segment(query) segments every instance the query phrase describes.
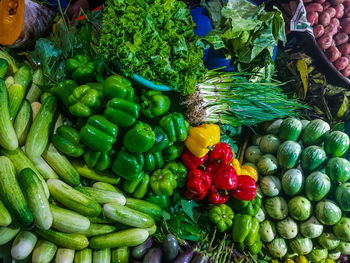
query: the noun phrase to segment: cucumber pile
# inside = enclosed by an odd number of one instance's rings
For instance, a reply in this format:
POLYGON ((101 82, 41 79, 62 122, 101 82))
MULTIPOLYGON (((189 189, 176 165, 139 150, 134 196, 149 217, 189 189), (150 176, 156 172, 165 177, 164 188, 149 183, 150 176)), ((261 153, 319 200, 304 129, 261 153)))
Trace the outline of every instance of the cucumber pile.
POLYGON ((247 148, 245 154, 245 161, 258 169, 260 190, 264 196, 263 201, 264 207, 259 214, 261 240, 266 244, 267 249, 273 258, 284 259, 305 256, 312 262, 324 262, 327 258, 337 260, 341 254, 350 255, 350 181, 350 163, 347 158, 350 143, 348 135, 340 131, 331 131, 329 124, 320 119, 310 121, 289 118, 277 120, 264 126, 264 134, 253 135, 252 145, 247 148))
POLYGON ((57 110, 57 99, 48 93, 43 95, 39 104, 41 92, 39 86, 43 76, 39 68, 32 76, 30 67, 23 65, 12 75, 3 80, 4 74, 0 73, 0 261, 7 262, 63 262, 117 262, 128 257, 131 248, 140 245, 156 232, 155 222, 161 218, 162 210, 158 205, 142 200, 127 197, 116 186, 120 181, 119 176, 104 172, 96 171, 78 163, 72 162, 50 142, 51 132, 62 125, 62 117, 57 110), (87 186, 83 182, 92 179, 95 184, 87 186))

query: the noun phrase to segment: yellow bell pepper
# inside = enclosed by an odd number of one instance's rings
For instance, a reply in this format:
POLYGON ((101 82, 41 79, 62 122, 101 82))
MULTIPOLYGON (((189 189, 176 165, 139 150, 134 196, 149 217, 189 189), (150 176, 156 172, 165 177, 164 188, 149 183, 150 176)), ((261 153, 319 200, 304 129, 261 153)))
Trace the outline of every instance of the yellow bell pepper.
POLYGON ((235 169, 238 176, 243 175, 247 175, 254 179, 255 181, 256 183, 258 179, 258 174, 255 168, 252 167, 247 165, 243 165, 241 166, 238 160, 239 159, 233 158, 231 162, 232 167, 235 169))
POLYGON ((297 256, 295 259, 295 263, 308 263, 309 262, 305 256, 297 256))
POLYGON ((202 157, 206 155, 209 151, 209 147, 211 147, 220 142, 220 129, 218 125, 214 124, 203 124, 201 125, 196 127, 192 127, 189 132, 189 134, 186 140, 185 139, 185 144, 189 151, 194 155, 201 158, 202 157))
POLYGON ((241 175, 241 167, 238 159, 234 158, 235 159, 232 159, 231 163, 233 168, 236 170, 237 175, 241 175))

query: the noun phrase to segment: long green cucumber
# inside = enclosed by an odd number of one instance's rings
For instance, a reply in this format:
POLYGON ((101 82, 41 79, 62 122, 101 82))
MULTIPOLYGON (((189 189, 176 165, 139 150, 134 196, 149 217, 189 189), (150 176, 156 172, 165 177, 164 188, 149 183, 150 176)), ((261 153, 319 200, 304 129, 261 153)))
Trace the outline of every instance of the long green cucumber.
POLYGON ((23 101, 20 108, 14 121, 14 128, 18 139, 19 145, 24 145, 27 135, 28 134, 32 119, 32 109, 29 101, 27 100, 23 100, 23 101))
POLYGON ((9 98, 9 109, 10 117, 11 121, 14 121, 17 115, 17 113, 22 103, 23 99, 25 95, 25 90, 23 86, 15 83, 8 88, 9 98))
POLYGON ((50 206, 53 217, 53 223, 52 227, 57 230, 62 232, 69 233, 79 233, 83 234, 82 232, 87 230, 90 226, 90 222, 88 218, 77 213, 57 206, 52 205, 50 206))
POLYGON ((67 248, 80 250, 86 248, 89 244, 89 242, 86 236, 78 234, 70 233, 64 233, 60 232, 50 229, 51 230, 46 230, 36 229, 36 233, 38 234, 45 239, 54 243, 57 245, 67 248))
POLYGON ((44 229, 49 229, 53 222, 53 217, 51 213, 49 203, 44 190, 42 184, 37 176, 31 168, 26 168, 21 171, 18 179, 19 183, 29 207, 34 217, 34 221, 37 227, 44 229))
POLYGON ((59 176, 64 181, 70 185, 75 186, 79 185, 80 183, 80 178, 79 174, 66 157, 59 152, 58 151, 51 142, 49 144, 43 153, 42 156, 45 160, 59 176))
POLYGON ((88 229, 78 232, 79 233, 84 235, 88 237, 93 236, 110 233, 114 232, 116 229, 116 227, 111 225, 101 224, 97 224, 91 223, 88 229))
POLYGON ((58 201, 65 206, 70 209, 82 215, 94 217, 95 216, 99 216, 102 210, 101 206, 95 201, 89 197, 82 193, 76 190, 64 182, 57 179, 49 179, 47 182, 50 192, 54 199, 58 201))
POLYGON ((10 213, 13 218, 20 226, 25 227, 30 227, 32 224, 34 219, 22 192, 17 181, 14 166, 10 160, 10 159, 4 156, 0 156, 0 198, 10 213))
POLYGON ((31 160, 28 158, 20 148, 18 148, 12 151, 9 151, 2 148, 1 150, 1 154, 7 157, 11 160, 15 167, 17 173, 18 175, 22 169, 28 168, 32 169, 41 181, 45 191, 45 193, 47 197, 48 198, 50 194, 46 182, 42 176, 39 172, 35 167, 31 160))
POLYGON ((55 263, 73 263, 74 260, 75 250, 61 247, 62 248, 58 248, 55 259, 55 263))
POLYGON ((149 215, 158 220, 162 217, 162 209, 157 205, 143 200, 131 198, 126 198, 126 206, 130 208, 141 212, 149 215))
POLYGON ((20 228, 19 227, 9 226, 7 227, 0 227, 0 245, 3 245, 7 243, 13 239, 18 233, 20 230, 20 228))
POLYGON ((59 178, 57 174, 45 160, 44 160, 41 156, 37 158, 32 160, 32 162, 44 179, 47 180, 52 178, 57 179, 59 178))
POLYGON ((7 226, 11 224, 12 220, 11 216, 7 209, 4 205, 0 199, 0 226, 5 227, 3 226, 7 226))
POLYGON ((119 189, 115 186, 111 184, 103 182, 97 182, 93 184, 93 188, 94 188, 110 191, 118 193, 124 195, 124 193, 119 189))
POLYGON ((108 248, 123 247, 125 246, 130 247, 139 245, 145 241, 148 237, 149 236, 148 231, 138 228, 133 228, 135 229, 130 229, 121 231, 93 237, 90 240, 90 247, 94 249, 101 249, 108 248))
POLYGON ((115 223, 115 221, 104 217, 102 214, 101 217, 88 217, 88 218, 90 221, 90 223, 97 224, 111 224, 115 223))
POLYGON ((114 203, 109 203, 104 205, 103 210, 105 216, 120 223, 131 226, 136 227, 144 228, 151 227, 154 225, 154 219, 150 216, 146 214, 118 204, 114 203))
POLYGON ((53 258, 55 254, 57 249, 57 245, 49 241, 42 239, 40 239, 37 243, 33 251, 32 258, 32 263, 50 263, 53 258))
POLYGON ((84 163, 80 161, 76 160, 75 159, 72 163, 72 164, 76 170, 80 175, 80 176, 88 178, 99 182, 103 182, 111 184, 118 184, 120 180, 120 177, 118 177, 114 174, 106 171, 99 171, 91 169, 84 163))
POLYGON ((26 98, 30 103, 32 103, 39 100, 40 96, 42 92, 40 88, 40 87, 44 85, 43 73, 41 69, 39 67, 33 74, 32 78, 32 83, 30 88, 27 93, 26 98))
POLYGON ((74 263, 91 263, 92 261, 92 250, 87 248, 84 249, 79 251, 75 252, 74 263))
POLYGON ((106 203, 116 203, 121 205, 125 205, 126 201, 126 198, 122 195, 116 192, 109 191, 91 187, 79 186, 75 188, 75 189, 83 193, 88 196, 92 199, 99 203, 105 204, 106 203))
POLYGON ((2 78, 3 79, 7 73, 9 65, 9 64, 6 59, 2 58, 0 58, 0 78, 2 78))
POLYGON ((129 248, 124 246, 124 247, 117 248, 113 249, 111 255, 112 253, 112 263, 127 263, 129 262, 130 252, 129 248))
POLYGON ((24 64, 16 72, 14 76, 14 83, 23 86, 25 90, 26 90, 32 78, 31 72, 31 68, 28 65, 24 64))
POLYGON ((106 249, 97 250, 93 250, 93 262, 96 263, 110 263, 111 261, 111 249, 109 248, 104 248, 106 249))
POLYGON ((8 91, 6 87, 5 83, 1 78, 0 81, 0 146, 8 150, 15 150, 18 146, 18 139, 11 121, 10 117, 8 101, 8 91))
POLYGON ((21 231, 15 238, 11 248, 11 256, 16 260, 23 260, 29 256, 33 250, 35 246, 38 239, 36 234, 33 233, 29 231, 21 231))
POLYGON ((44 151, 47 146, 49 137, 50 130, 53 118, 56 111, 57 105, 57 99, 53 96, 48 96, 43 102, 39 111, 33 122, 28 134, 25 144, 25 151, 27 155, 30 159, 34 159, 40 157, 44 151))
POLYGON ((154 234, 157 230, 156 224, 155 223, 152 227, 146 228, 144 229, 147 230, 150 236, 154 234))

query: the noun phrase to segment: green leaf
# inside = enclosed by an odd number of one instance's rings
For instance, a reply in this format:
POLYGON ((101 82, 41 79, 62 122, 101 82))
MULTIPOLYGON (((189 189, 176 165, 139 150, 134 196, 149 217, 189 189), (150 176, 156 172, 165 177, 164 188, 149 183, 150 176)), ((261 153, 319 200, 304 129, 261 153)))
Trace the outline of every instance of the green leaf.
POLYGON ((163 217, 165 221, 167 221, 171 219, 171 215, 167 212, 163 210, 162 213, 162 217, 163 217))
POLYGON ((181 200, 181 205, 183 209, 185 214, 192 220, 195 222, 196 222, 198 218, 196 219, 195 220, 195 215, 194 208, 199 206, 195 201, 191 200, 181 200))

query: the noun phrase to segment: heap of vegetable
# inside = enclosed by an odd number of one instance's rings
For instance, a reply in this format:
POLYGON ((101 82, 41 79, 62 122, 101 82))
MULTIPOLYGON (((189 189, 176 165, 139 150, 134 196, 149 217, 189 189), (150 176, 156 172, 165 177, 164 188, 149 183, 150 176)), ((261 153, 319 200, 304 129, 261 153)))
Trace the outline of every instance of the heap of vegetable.
POLYGON ((310 121, 288 118, 283 120, 277 120, 265 126, 265 135, 255 135, 253 139, 253 145, 249 146, 245 153, 245 160, 257 166, 260 176, 259 186, 264 198, 264 212, 261 221, 260 234, 262 241, 266 243, 269 253, 275 258, 292 258, 296 256, 306 256, 312 262, 321 262, 327 258, 337 260, 341 253, 346 254, 350 253, 349 219, 346 215, 349 210, 348 180, 350 179, 350 163, 345 157, 349 148, 349 137, 341 131, 330 131, 330 126, 322 120, 318 119, 310 121))

